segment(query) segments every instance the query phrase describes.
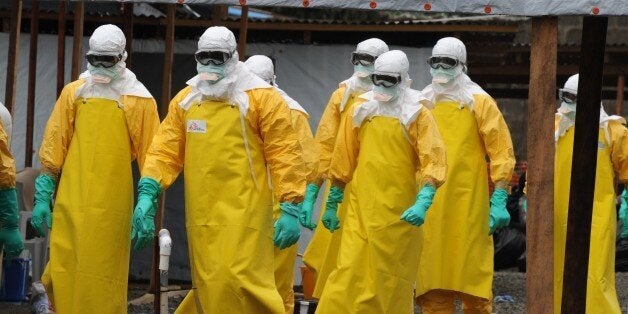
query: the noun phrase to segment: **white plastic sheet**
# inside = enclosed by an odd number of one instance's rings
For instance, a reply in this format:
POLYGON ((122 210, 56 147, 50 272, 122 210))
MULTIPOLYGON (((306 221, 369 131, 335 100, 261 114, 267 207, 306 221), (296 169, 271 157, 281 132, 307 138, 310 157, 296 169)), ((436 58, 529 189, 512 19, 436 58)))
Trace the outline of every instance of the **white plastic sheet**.
MULTIPOLYGON (((206 4, 241 5, 242 1, 247 5, 265 7, 271 6, 288 7, 304 7, 306 2, 309 8, 324 8, 380 10, 419 11, 478 14, 499 14, 525 16, 564 15, 612 15, 617 16, 628 15, 628 7, 625 0, 370 0, 311 0, 305 1, 297 0, 184 0, 185 4, 206 4)), ((165 3, 173 3, 173 0, 124 0, 128 2, 165 3)), ((121 0, 107 0, 119 2, 121 0)), ((75 2, 84 0, 71 0, 75 2)))

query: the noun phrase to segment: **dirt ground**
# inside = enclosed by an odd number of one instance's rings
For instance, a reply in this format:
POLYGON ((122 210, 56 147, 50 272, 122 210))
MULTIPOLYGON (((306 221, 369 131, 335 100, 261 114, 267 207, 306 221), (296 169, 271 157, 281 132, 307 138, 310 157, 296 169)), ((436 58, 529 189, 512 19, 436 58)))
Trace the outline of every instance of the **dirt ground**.
MULTIPOLYGON (((510 314, 525 313, 526 306, 525 293, 525 274, 517 272, 501 271, 495 273, 494 286, 494 296, 510 296, 514 302, 494 302, 494 313, 506 313, 510 314)), ((628 273, 617 273, 616 278, 617 291, 623 313, 628 313, 628 273)), ((28 303, 18 304, 0 303, 0 314, 10 313, 13 314, 30 313, 28 303)), ((128 299, 132 300, 145 294, 146 284, 129 284, 129 292, 128 299)), ((146 314, 153 313, 152 304, 147 305, 136 306, 130 305, 128 309, 129 313, 146 314)), ((172 314, 183 298, 180 297, 170 298, 169 307, 172 314)))

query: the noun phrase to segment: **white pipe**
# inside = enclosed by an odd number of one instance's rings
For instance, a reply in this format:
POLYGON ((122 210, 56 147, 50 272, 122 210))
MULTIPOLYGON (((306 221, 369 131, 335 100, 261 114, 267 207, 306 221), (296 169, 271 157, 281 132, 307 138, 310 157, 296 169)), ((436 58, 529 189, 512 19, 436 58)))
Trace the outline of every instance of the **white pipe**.
POLYGON ((171 252, 172 240, 169 233, 168 229, 162 229, 159 231, 158 238, 160 259, 159 263, 160 277, 160 288, 161 294, 160 301, 160 308, 159 312, 163 314, 168 314, 168 277, 169 259, 171 252))
POLYGON ((159 232, 159 241, 160 255, 159 270, 164 271, 168 271, 169 265, 169 257, 171 253, 172 242, 169 231, 166 229, 161 229, 159 232))

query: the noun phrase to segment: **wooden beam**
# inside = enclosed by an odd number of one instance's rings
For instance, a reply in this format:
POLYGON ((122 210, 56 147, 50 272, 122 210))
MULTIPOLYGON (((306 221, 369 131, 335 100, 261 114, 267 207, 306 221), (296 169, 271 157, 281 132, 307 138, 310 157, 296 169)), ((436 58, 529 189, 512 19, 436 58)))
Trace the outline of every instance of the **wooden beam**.
POLYGON ((38 26, 39 0, 31 0, 30 25, 29 56, 29 69, 28 80, 27 103, 26 128, 26 137, 24 161, 25 167, 32 167, 33 153, 34 120, 35 110, 36 88, 37 72, 36 74, 37 64, 38 32, 38 26))
POLYGON ((162 99, 159 108, 159 112, 161 119, 165 118, 172 93, 172 68, 174 55, 175 23, 176 4, 168 4, 167 9, 167 21, 165 39, 164 61, 162 81, 162 99))
POLYGON ((616 115, 622 115, 622 108, 624 100, 625 77, 625 76, 623 73, 617 76, 617 88, 616 105, 616 109, 615 111, 616 115))
POLYGON ((312 43, 312 32, 310 31, 304 31, 303 34, 303 44, 305 44, 307 45, 312 43))
POLYGON ((537 17, 532 19, 532 43, 530 72, 528 116, 528 144, 527 193, 528 201, 526 243, 527 268, 526 283, 527 313, 553 313, 553 216, 554 154, 554 106, 548 105, 555 103, 557 55, 557 17, 537 17))
POLYGON ((19 51, 20 31, 22 11, 22 0, 12 0, 11 4, 10 27, 8 58, 6 74, 5 105, 9 112, 13 114, 13 109, 16 104, 15 102, 17 75, 19 56, 19 51))
POLYGON ((128 68, 131 68, 132 64, 132 53, 133 31, 133 8, 134 4, 132 2, 128 2, 123 4, 122 9, 123 7, 123 17, 124 21, 123 26, 126 39, 126 50, 128 55, 125 62, 128 68))
POLYGON ((63 88, 65 84, 65 59, 66 25, 66 5, 65 1, 59 1, 58 26, 57 51, 57 97, 59 97, 63 88))
POLYGON ((249 7, 245 5, 241 7, 241 13, 239 33, 238 40, 238 52, 240 61, 244 61, 246 58, 246 47, 248 27, 248 13, 249 7))
POLYGON ((83 63, 83 55, 82 48, 84 25, 84 2, 75 2, 74 7, 74 24, 73 45, 72 62, 71 79, 72 81, 77 80, 81 72, 83 63))
POLYGON ((572 162, 566 244, 562 302, 561 314, 584 314, 586 309, 586 298, 591 227, 596 173, 599 127, 600 98, 608 17, 591 17, 585 16, 583 22, 581 60, 579 73, 578 96, 578 108, 576 115, 572 162))

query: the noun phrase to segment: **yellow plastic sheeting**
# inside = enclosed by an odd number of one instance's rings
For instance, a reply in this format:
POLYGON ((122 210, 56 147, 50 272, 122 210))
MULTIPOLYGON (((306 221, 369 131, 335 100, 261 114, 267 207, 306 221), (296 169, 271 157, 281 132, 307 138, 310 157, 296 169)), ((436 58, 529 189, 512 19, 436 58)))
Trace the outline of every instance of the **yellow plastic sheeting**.
MULTIPOLYGON (((619 176, 625 178, 627 174, 625 170, 627 165, 625 161, 628 155, 625 149, 626 128, 618 122, 610 121, 608 129, 611 141, 611 146, 606 140, 605 131, 601 128, 599 132, 598 145, 597 164, 589 258, 589 265, 587 291, 587 306, 586 313, 592 314, 599 313, 621 313, 615 286, 615 257, 616 217, 614 179, 613 168, 624 170, 619 176)), ((570 128, 563 136, 559 138, 556 146, 554 191, 554 313, 560 313, 561 309, 563 272, 565 263, 565 254, 570 184, 574 135, 574 128, 570 128)))

